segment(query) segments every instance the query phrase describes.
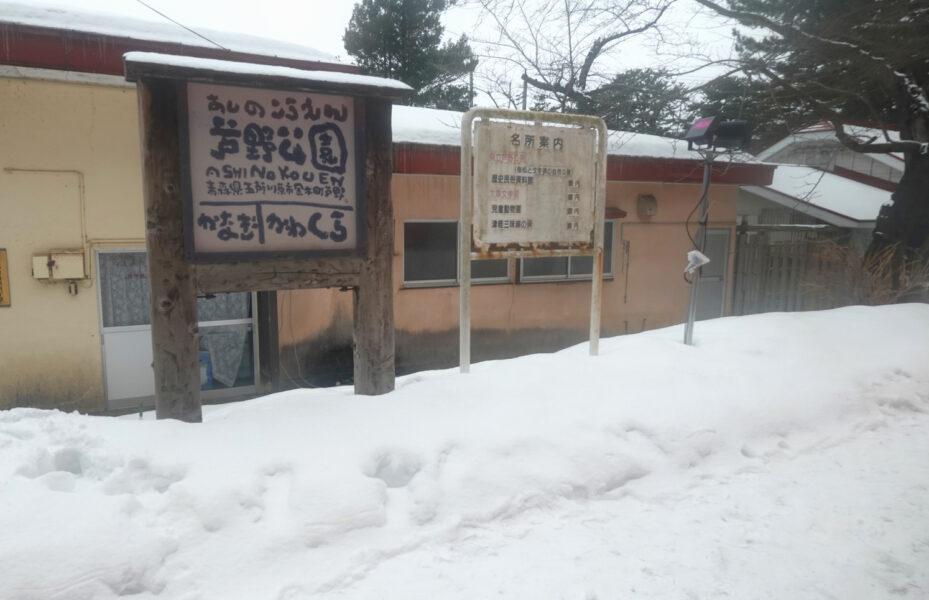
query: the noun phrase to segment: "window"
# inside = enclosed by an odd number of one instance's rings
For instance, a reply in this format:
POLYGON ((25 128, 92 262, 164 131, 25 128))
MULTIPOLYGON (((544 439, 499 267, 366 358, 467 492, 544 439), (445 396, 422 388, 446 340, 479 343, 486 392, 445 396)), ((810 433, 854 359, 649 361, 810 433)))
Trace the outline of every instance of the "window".
MULTIPOLYGON (((151 368, 150 308, 147 255, 144 251, 127 250, 113 251, 98 251, 99 293, 107 377, 108 402, 127 397, 147 395, 147 391, 135 393, 142 388, 130 382, 124 386, 116 378, 131 378, 133 373, 143 373, 150 378, 151 368), (128 389, 125 395, 118 390, 128 389)), ((202 390, 250 386, 255 384, 253 317, 251 294, 247 292, 211 294, 197 299, 202 390)))
MULTIPOLYGON (((520 281, 528 281, 588 280, 591 278, 593 256, 573 256, 571 257, 554 257, 522 259, 520 263, 520 281)), ((604 278, 612 277, 613 273, 612 267, 613 255, 614 221, 604 221, 604 278)))
MULTIPOLYGON (((403 283, 409 286, 458 285, 458 221, 408 221, 404 223, 403 244, 403 283)), ((475 283, 509 282, 509 262, 506 258, 492 260, 476 260, 471 262, 472 280, 475 283)))

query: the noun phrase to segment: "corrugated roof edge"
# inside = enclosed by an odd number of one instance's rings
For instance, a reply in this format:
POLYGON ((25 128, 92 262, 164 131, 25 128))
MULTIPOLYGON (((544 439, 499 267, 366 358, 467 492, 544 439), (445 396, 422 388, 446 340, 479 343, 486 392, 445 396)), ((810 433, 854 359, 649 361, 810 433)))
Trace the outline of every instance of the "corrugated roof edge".
MULTIPOLYGON (((654 181, 679 184, 701 183, 703 175, 703 165, 700 159, 620 155, 610 154, 607 163, 607 181, 654 181)), ((424 142, 411 142, 394 137, 394 160, 393 169, 395 174, 424 175, 445 175, 458 176, 460 172, 460 145, 444 144, 430 141, 424 142)), ((772 181, 775 164, 718 162, 713 165, 712 183, 716 185, 769 185, 772 181)))

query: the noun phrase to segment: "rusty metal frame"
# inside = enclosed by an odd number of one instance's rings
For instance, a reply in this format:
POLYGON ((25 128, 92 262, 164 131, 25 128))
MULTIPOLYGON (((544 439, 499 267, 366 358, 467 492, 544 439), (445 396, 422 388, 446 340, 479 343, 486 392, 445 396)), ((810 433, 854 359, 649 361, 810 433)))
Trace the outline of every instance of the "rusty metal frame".
POLYGON ((594 257, 594 268, 592 273, 589 352, 592 357, 598 355, 602 296, 605 192, 607 149, 607 129, 602 119, 590 116, 501 109, 473 108, 462 116, 461 133, 460 203, 459 265, 460 310, 459 351, 460 373, 470 372, 470 309, 471 259, 530 258, 590 255, 594 257), (571 125, 592 129, 597 132, 597 147, 595 170, 593 244, 583 243, 565 244, 561 243, 511 244, 501 248, 494 245, 484 249, 474 248, 472 151, 473 145, 473 125, 476 118, 487 119, 501 119, 539 124, 545 123, 571 125))

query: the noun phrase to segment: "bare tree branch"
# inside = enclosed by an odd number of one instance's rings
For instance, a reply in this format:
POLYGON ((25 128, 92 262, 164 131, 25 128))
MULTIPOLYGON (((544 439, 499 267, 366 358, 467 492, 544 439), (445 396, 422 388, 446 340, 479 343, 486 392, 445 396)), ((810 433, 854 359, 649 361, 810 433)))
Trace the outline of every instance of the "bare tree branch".
POLYGON ((562 108, 584 96, 595 79, 607 80, 612 77, 597 75, 595 65, 606 57, 621 43, 643 33, 656 30, 668 7, 677 0, 532 0, 471 0, 481 11, 481 19, 488 18, 496 31, 495 38, 489 40, 473 39, 475 44, 494 48, 490 54, 520 63, 521 68, 512 74, 515 79, 526 73, 523 80, 538 90, 551 94, 562 108))
POLYGON ((586 89, 587 80, 589 72, 595 61, 602 53, 605 47, 609 44, 627 37, 644 32, 657 26, 660 20, 670 5, 670 3, 661 7, 657 15, 650 21, 638 27, 632 28, 603 37, 596 39, 586 55, 584 62, 579 71, 578 88, 582 90, 586 89))

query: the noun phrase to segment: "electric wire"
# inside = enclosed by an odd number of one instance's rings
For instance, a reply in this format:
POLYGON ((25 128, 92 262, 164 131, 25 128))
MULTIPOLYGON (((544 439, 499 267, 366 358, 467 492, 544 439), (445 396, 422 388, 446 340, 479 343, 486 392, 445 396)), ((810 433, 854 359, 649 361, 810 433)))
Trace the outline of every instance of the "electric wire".
POLYGON ((174 19, 153 7, 142 0, 135 0, 140 4, 178 26, 197 36, 223 50, 230 51, 229 49, 200 33, 174 19))

